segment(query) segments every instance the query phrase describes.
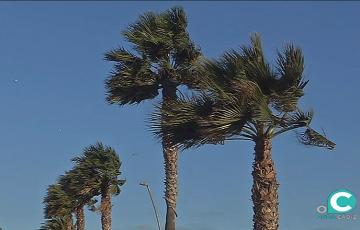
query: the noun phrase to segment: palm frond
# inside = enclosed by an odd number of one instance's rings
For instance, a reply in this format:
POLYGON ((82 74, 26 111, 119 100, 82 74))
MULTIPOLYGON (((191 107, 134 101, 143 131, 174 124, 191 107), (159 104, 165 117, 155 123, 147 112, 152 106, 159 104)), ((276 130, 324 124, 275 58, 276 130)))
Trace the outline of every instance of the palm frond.
POLYGON ((307 111, 309 112, 304 112, 300 110, 295 111, 297 112, 290 113, 285 116, 284 119, 283 123, 280 125, 287 127, 295 125, 307 126, 310 125, 311 122, 314 115, 314 111, 312 110, 307 111))
POLYGON ((277 122, 273 124, 274 128, 274 132, 270 135, 274 137, 285 132, 299 128, 304 127, 308 127, 310 124, 312 120, 314 115, 314 111, 312 110, 305 112, 298 109, 297 111, 289 113, 285 113, 282 117, 277 119, 277 122))
POLYGON ((174 65, 175 67, 187 65, 191 64, 198 59, 201 54, 200 49, 194 43, 190 38, 187 28, 188 22, 186 14, 182 7, 174 7, 164 13, 164 16, 169 24, 169 29, 173 35, 172 40, 174 49, 171 53, 172 58, 174 61, 174 65))
POLYGON ((241 55, 242 61, 244 65, 244 70, 246 78, 258 84, 260 88, 265 95, 269 95, 271 91, 271 87, 276 79, 275 75, 269 63, 266 61, 263 49, 262 47, 261 38, 259 34, 255 34, 250 37, 251 41, 251 46, 242 46, 241 49, 242 53, 241 55))
POLYGON ((56 217, 57 218, 48 219, 43 223, 39 229, 40 230, 68 230, 66 224, 67 220, 66 218, 62 218, 56 217))
POLYGON ((110 103, 116 103, 120 105, 138 103, 147 99, 152 99, 158 95, 159 81, 155 73, 151 70, 151 63, 146 59, 140 58, 123 48, 118 48, 120 49, 113 50, 105 54, 106 60, 116 62, 112 73, 105 83, 107 91, 107 101, 110 103))
POLYGON ((50 185, 47 190, 47 193, 45 197, 43 202, 45 206, 44 209, 44 214, 45 218, 62 217, 66 217, 71 216, 71 214, 75 208, 76 207, 75 200, 62 188, 61 184, 53 184, 55 185, 50 185))
MULTIPOLYGON (((249 129, 245 127, 250 118, 256 116, 252 114, 253 110, 249 109, 250 105, 246 104, 246 100, 232 98, 228 103, 218 102, 216 98, 206 94, 202 94, 198 96, 190 98, 182 98, 167 104, 163 104, 152 117, 151 121, 152 125, 152 130, 156 136, 163 138, 170 135, 172 141, 184 148, 197 147, 201 145, 209 143, 214 144, 222 143, 227 139, 235 135, 243 135, 249 137, 249 129)), ((256 138, 253 134, 252 138, 256 138)))
POLYGON ((163 13, 164 17, 166 18, 170 25, 171 31, 173 31, 173 35, 174 34, 179 36, 186 32, 188 21, 186 14, 183 8, 181 7, 174 7, 163 13))
POLYGON ((331 150, 335 148, 336 144, 333 142, 329 140, 324 136, 314 130, 310 128, 308 128, 302 133, 297 133, 298 140, 303 144, 305 145, 321 147, 327 148, 331 150))
POLYGON ((274 106, 278 111, 287 112, 291 112, 297 109, 298 100, 304 95, 303 91, 308 82, 303 79, 304 64, 304 58, 301 49, 294 46, 291 44, 286 46, 282 52, 278 52, 277 67, 276 66, 278 78, 272 89, 272 102, 274 106))
POLYGON ((208 116, 212 109, 212 104, 214 103, 210 97, 203 95, 202 97, 189 99, 183 98, 179 98, 178 100, 165 103, 157 107, 156 111, 150 119, 151 129, 154 134, 161 139, 171 136, 171 139, 174 144, 181 145, 189 147, 197 144, 203 141, 202 139, 207 137, 203 135, 204 133, 196 119, 208 116))
POLYGON ((139 17, 138 21, 130 25, 123 33, 123 34, 127 41, 133 44, 135 50, 144 56, 146 56, 151 60, 156 62, 161 59, 166 58, 172 47, 172 39, 173 35, 171 31, 169 31, 169 25, 167 20, 163 15, 151 12, 149 12, 144 14, 139 17))
POLYGON ((239 53, 233 50, 227 52, 218 60, 202 58, 198 65, 196 69, 196 74, 198 81, 198 89, 209 93, 215 96, 229 99, 228 96, 229 93, 236 93, 237 89, 233 89, 233 82, 239 80, 246 80, 243 64, 239 53))
POLYGON ((302 76, 304 69, 304 58, 301 48, 296 47, 292 44, 288 44, 282 52, 278 52, 277 66, 277 70, 280 76, 281 76, 280 80, 282 81, 281 87, 284 89, 288 89, 294 86, 299 86, 303 80, 303 76, 302 76))

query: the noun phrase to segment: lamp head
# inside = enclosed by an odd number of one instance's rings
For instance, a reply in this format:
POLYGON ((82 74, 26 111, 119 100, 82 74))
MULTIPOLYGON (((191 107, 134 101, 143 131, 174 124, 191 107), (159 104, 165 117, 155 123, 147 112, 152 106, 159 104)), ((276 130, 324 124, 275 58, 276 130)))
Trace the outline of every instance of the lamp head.
POLYGON ((142 181, 144 182, 140 182, 141 187, 142 186, 146 186, 147 188, 148 184, 146 181, 142 181))

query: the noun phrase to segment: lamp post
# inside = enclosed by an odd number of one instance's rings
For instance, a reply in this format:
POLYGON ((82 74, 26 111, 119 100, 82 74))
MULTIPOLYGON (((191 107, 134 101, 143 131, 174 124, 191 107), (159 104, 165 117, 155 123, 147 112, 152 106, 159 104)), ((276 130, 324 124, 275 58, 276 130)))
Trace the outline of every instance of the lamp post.
POLYGON ((148 183, 144 181, 145 182, 141 182, 140 185, 146 187, 150 198, 152 203, 153 208, 155 213, 156 221, 157 221, 158 229, 161 230, 160 225, 158 214, 153 198, 151 193, 150 188, 148 183))

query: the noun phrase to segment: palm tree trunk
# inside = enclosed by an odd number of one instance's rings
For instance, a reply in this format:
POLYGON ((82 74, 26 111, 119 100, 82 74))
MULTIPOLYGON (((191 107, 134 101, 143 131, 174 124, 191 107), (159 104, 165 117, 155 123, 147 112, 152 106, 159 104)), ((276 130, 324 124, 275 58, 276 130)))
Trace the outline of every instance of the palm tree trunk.
MULTIPOLYGON (((177 218, 176 210, 178 190, 178 148, 174 145, 173 145, 171 140, 169 136, 165 136, 162 142, 163 146, 163 152, 165 173, 166 175, 164 185, 165 183, 165 197, 167 209, 166 216, 165 230, 176 230, 176 216, 177 218)), ((164 103, 177 99, 176 92, 176 86, 170 83, 164 86, 162 94, 164 103)))
POLYGON ((255 150, 255 161, 253 165, 253 182, 252 195, 254 216, 253 217, 254 226, 253 230, 275 230, 279 229, 279 202, 278 191, 279 185, 277 181, 276 173, 274 163, 272 159, 271 150, 271 140, 264 138, 259 138, 256 143, 255 150))
POLYGON ((111 217, 112 210, 111 197, 110 186, 108 185, 102 189, 101 198, 101 216, 102 230, 111 230, 111 226, 112 222, 111 217))
POLYGON ((84 207, 82 206, 83 207, 79 207, 76 211, 76 216, 77 220, 76 222, 77 230, 85 230, 85 220, 84 207))
POLYGON ((66 224, 65 222, 66 226, 66 230, 73 230, 73 220, 71 216, 67 218, 66 219, 66 224))
POLYGON ((164 149, 163 153, 164 157, 165 175, 166 173, 165 186, 165 196, 167 208, 166 219, 165 230, 176 230, 176 209, 178 190, 178 171, 177 167, 178 157, 178 149, 173 146, 167 144, 170 143, 165 141, 163 145, 164 149))

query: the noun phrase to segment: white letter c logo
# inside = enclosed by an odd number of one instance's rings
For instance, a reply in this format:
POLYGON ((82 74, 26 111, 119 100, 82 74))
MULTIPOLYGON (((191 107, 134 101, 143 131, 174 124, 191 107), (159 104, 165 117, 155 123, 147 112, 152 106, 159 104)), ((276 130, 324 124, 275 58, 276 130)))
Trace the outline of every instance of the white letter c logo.
POLYGON ((352 194, 351 194, 347 192, 338 192, 331 197, 330 202, 331 205, 333 209, 339 212, 347 212, 351 210, 353 208, 349 205, 347 205, 343 207, 338 205, 338 203, 337 202, 340 197, 344 197, 348 199, 352 197, 352 194))

